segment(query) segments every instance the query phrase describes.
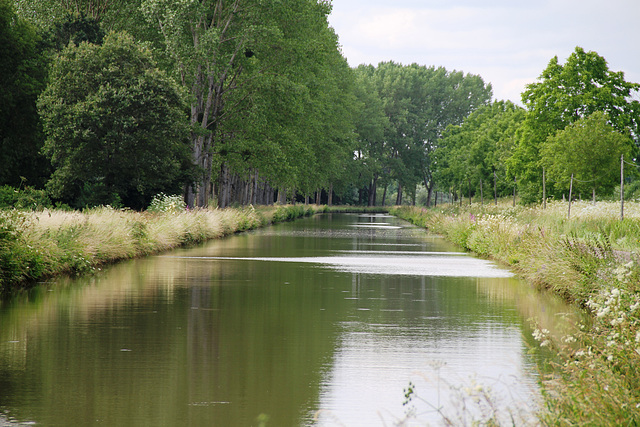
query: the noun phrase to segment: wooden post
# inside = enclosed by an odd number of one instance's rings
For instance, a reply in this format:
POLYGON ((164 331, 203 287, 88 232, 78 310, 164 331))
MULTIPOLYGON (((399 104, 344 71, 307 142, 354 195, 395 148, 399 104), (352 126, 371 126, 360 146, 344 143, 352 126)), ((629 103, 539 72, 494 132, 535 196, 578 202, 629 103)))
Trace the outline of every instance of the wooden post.
POLYGON ((471 187, 470 178, 468 178, 468 188, 469 202, 470 206, 472 204, 471 191, 471 187))
POLYGON ((544 167, 543 170, 543 209, 546 209, 546 171, 544 167))
POLYGON ((572 172, 570 184, 569 201, 568 210, 568 214, 567 218, 569 219, 570 218, 570 214, 572 199, 572 190, 574 175, 572 172))
POLYGON ((493 174, 494 176, 494 202, 497 207, 497 178, 495 170, 493 174))
POLYGON ((624 218, 624 155, 621 155, 621 180, 620 182, 621 204, 620 219, 623 220, 624 218))
POLYGON ((513 207, 515 207, 516 201, 516 191, 517 179, 514 175, 514 179, 513 196, 513 207))

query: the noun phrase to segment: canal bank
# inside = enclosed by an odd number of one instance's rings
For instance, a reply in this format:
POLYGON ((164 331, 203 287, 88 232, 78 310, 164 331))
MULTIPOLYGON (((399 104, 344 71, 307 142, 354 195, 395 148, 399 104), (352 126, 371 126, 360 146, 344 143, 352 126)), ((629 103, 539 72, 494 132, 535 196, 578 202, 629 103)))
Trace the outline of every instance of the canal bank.
POLYGON ((64 274, 77 275, 93 272, 105 265, 124 260, 144 256, 227 236, 232 234, 323 212, 353 210, 366 212, 367 208, 330 207, 298 204, 298 205, 246 207, 242 208, 184 210, 176 208, 154 213, 101 207, 82 211, 43 210, 37 211, 0 210, 0 294, 31 286, 38 282, 64 274))
POLYGON ((583 323, 567 320, 565 333, 554 340, 544 326, 533 332, 540 345, 557 353, 561 359, 554 372, 543 380, 546 410, 539 414, 544 425, 640 425, 640 268, 638 261, 640 218, 638 206, 629 206, 629 215, 621 222, 615 205, 602 202, 595 206, 583 202, 572 206, 572 219, 567 219, 566 205, 556 202, 547 209, 491 205, 449 206, 428 210, 411 207, 393 208, 391 213, 442 235, 463 248, 507 264, 527 281, 559 295, 590 313, 592 322, 583 323))

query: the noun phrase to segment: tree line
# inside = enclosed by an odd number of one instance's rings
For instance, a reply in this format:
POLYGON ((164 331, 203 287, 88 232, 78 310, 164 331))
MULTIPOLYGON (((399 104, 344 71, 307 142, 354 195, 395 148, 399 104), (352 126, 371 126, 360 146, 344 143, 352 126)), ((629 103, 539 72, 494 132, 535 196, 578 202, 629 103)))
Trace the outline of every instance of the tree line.
POLYGON ((524 201, 541 199, 539 172, 544 167, 553 183, 551 194, 563 192, 569 168, 580 181, 597 181, 598 190, 611 190, 611 178, 599 173, 604 164, 603 154, 631 159, 635 156, 639 103, 631 98, 640 86, 625 81, 622 73, 610 72, 604 58, 578 48, 563 66, 554 58, 536 83, 529 85, 523 95, 524 109, 506 101, 492 101, 492 87, 479 76, 426 65, 387 62, 350 68, 341 52, 338 37, 328 23, 331 3, 323 0, 198 0, 179 2, 168 0, 0 0, 0 160, 0 186, 43 188, 52 200, 77 208, 105 204, 143 209, 157 193, 182 194, 189 206, 265 204, 290 200, 367 205, 415 203, 418 187, 426 191, 426 204, 432 204, 434 190, 458 196, 480 192, 490 183, 501 196, 512 191, 515 180, 524 201), (590 155, 578 155, 586 136, 592 137, 590 155))

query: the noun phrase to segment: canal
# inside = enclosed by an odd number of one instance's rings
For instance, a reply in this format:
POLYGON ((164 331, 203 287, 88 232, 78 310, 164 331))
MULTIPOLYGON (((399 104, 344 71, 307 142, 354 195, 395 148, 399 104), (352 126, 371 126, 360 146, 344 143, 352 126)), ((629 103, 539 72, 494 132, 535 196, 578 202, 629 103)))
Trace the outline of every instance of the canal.
POLYGON ((538 392, 536 361, 529 351, 532 345, 530 317, 551 329, 568 306, 549 296, 541 295, 500 266, 464 253, 441 238, 387 215, 323 214, 156 256, 121 263, 89 277, 56 280, 0 303, 0 426, 256 426, 266 420, 266 426, 390 426, 412 417, 405 425, 437 424, 445 418, 464 424, 483 417, 482 396, 488 396, 498 418, 514 416, 520 425, 533 420, 538 392), (405 390, 414 388, 413 399, 405 405, 405 390))

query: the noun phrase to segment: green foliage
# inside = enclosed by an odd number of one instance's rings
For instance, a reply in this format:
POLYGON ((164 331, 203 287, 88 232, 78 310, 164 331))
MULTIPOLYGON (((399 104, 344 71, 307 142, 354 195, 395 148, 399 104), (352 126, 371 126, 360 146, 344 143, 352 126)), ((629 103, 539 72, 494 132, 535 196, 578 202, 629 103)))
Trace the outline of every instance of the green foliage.
POLYGON ((624 134, 640 135, 640 102, 631 98, 640 88, 640 84, 624 81, 624 73, 610 71, 605 59, 594 52, 587 52, 577 46, 564 65, 559 64, 557 56, 553 58, 540 76, 540 81, 529 85, 521 96, 528 111, 526 119, 518 138, 518 143, 513 155, 508 161, 508 169, 510 174, 518 177, 521 195, 528 201, 540 200, 542 195, 542 170, 540 149, 547 139, 570 124, 590 116, 597 111, 605 113, 614 129, 624 134))
POLYGON ((113 33, 106 37, 102 47, 84 42, 77 46, 69 45, 55 60, 51 73, 50 84, 40 97, 39 106, 47 138, 43 149, 56 168, 48 184, 53 196, 78 207, 110 204, 141 208, 147 205, 153 195, 161 191, 178 188, 184 176, 183 167, 187 155, 185 119, 181 92, 173 81, 155 67, 150 51, 140 46, 129 35, 113 33))
POLYGON ((53 46, 59 52, 71 42, 77 46, 82 42, 86 42, 101 45, 106 34, 96 19, 90 18, 83 14, 78 15, 68 14, 61 22, 55 22, 50 32, 51 41, 53 46))
POLYGON ((45 86, 47 65, 47 58, 41 36, 35 28, 24 20, 16 16, 12 2, 8 0, 0 0, 0 163, 0 183, 17 187, 25 180, 28 185, 38 187, 43 185, 50 170, 49 162, 41 155, 42 137, 36 106, 36 98, 45 86))
POLYGON ((451 125, 458 125, 473 111, 488 102, 491 97, 491 85, 486 85, 480 77, 455 71, 451 72, 442 67, 428 67, 415 64, 404 66, 391 62, 386 62, 374 67, 361 66, 358 71, 360 77, 371 79, 373 87, 382 101, 384 112, 388 120, 388 125, 375 116, 374 127, 369 127, 368 132, 372 132, 369 140, 362 141, 362 152, 366 155, 375 156, 375 161, 363 156, 365 162, 370 163, 372 171, 368 174, 376 179, 380 175, 384 175, 382 185, 388 184, 390 178, 399 182, 401 187, 412 191, 418 182, 423 182, 430 193, 435 185, 435 173, 438 168, 434 152, 441 142, 446 128, 451 125), (385 133, 380 137, 381 130, 385 133))
POLYGON ((506 168, 506 161, 512 154, 514 147, 514 139, 525 117, 525 110, 507 101, 497 101, 492 104, 480 107, 466 118, 462 124, 449 127, 434 154, 439 166, 436 176, 442 189, 455 190, 460 194, 472 191, 476 196, 480 194, 480 182, 483 184, 485 199, 493 198, 494 179, 496 180, 497 192, 500 197, 510 194, 513 188, 513 177, 508 174, 506 168), (467 188, 470 181, 472 188, 467 188))
POLYGON ((176 195, 168 195, 161 193, 154 196, 147 210, 154 213, 170 213, 175 214, 179 213, 184 212, 186 208, 186 204, 184 201, 182 196, 176 195))
POLYGON ((291 205, 287 206, 282 206, 278 207, 273 215, 272 220, 273 223, 284 222, 293 220, 298 218, 303 217, 312 213, 312 211, 308 211, 303 205, 291 205))
POLYGON ((23 235, 25 230, 31 226, 29 219, 25 214, 14 210, 4 210, 0 209, 0 293, 10 290, 13 284, 30 280, 36 280, 42 277, 46 271, 48 267, 39 248, 26 241, 23 235))
POLYGON ((608 122, 606 115, 601 112, 595 112, 589 116, 580 119, 548 138, 541 146, 541 162, 548 172, 548 179, 554 183, 554 187, 560 192, 569 190, 571 174, 575 179, 573 187, 575 192, 592 190, 608 192, 620 183, 620 159, 622 154, 629 160, 633 151, 633 143, 630 137, 617 132, 608 122))
POLYGON ((0 209, 5 208, 11 208, 31 210, 40 210, 52 207, 51 201, 47 194, 44 190, 39 190, 29 187, 25 187, 20 189, 5 185, 0 187, 0 209))

